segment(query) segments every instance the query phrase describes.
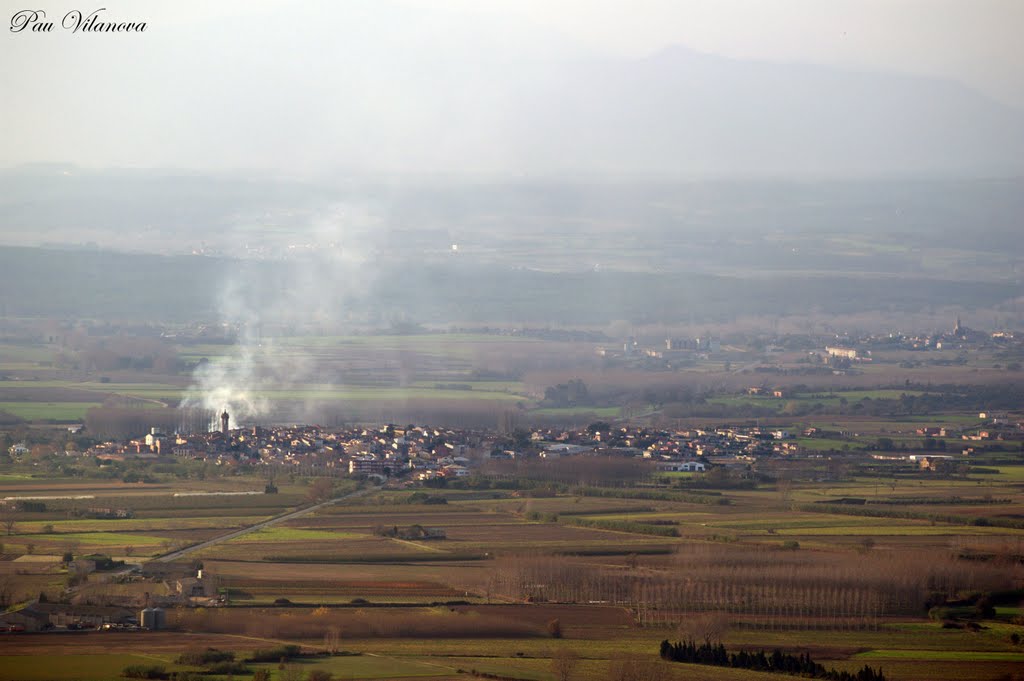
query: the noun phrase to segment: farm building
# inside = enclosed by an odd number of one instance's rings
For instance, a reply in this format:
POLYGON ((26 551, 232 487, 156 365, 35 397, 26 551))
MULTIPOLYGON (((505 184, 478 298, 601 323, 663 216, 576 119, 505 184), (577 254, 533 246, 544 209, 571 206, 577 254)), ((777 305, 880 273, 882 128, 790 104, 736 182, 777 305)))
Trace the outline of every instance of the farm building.
POLYGON ((658 469, 662 471, 671 472, 702 472, 706 470, 705 464, 697 461, 680 461, 662 463, 658 464, 658 469))

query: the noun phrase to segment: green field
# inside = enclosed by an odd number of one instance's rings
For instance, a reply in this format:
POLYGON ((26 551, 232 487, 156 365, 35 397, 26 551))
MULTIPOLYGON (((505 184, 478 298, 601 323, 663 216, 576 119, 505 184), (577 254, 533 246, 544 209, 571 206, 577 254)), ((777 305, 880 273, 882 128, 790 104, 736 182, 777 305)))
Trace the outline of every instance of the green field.
POLYGON ((523 400, 522 396, 502 391, 468 390, 457 390, 430 388, 385 388, 352 386, 340 388, 333 386, 321 386, 287 390, 256 390, 253 394, 257 397, 275 400, 376 401, 388 402, 393 401, 398 402, 417 399, 434 400, 480 400, 516 402, 523 400))
POLYGON ((47 657, 45 664, 41 664, 38 656, 30 655, 8 655, 0 656, 0 677, 20 681, 51 681, 55 679, 78 679, 82 681, 111 681, 119 678, 124 667, 131 665, 164 665, 170 670, 183 670, 188 668, 170 664, 174 656, 160 655, 135 654, 126 652, 118 654, 55 655, 47 657))
POLYGON ((163 540, 159 537, 146 534, 136 534, 109 532, 81 532, 77 533, 49 534, 33 535, 31 540, 52 543, 73 543, 85 546, 114 547, 129 545, 149 546, 160 544, 163 540))
POLYGON ((1002 482, 1012 482, 1017 483, 1024 482, 1024 466, 998 466, 997 470, 999 471, 999 480, 1002 482))
POLYGON ((237 543, 310 541, 336 541, 344 539, 363 538, 369 535, 359 533, 318 530, 276 526, 272 526, 248 533, 231 541, 237 543))
POLYGON ((620 415, 621 409, 617 407, 591 407, 580 406, 576 407, 552 408, 541 408, 533 410, 532 413, 544 416, 564 416, 591 415, 601 418, 614 418, 620 415))
POLYGON ((1024 653, 959 650, 946 651, 940 650, 921 650, 878 649, 857 653, 852 659, 877 660, 891 659, 896 660, 947 661, 988 661, 1011 662, 1024 662, 1024 653))
POLYGON ((55 534, 70 533, 153 532, 177 530, 221 528, 226 529, 247 526, 265 518, 267 516, 243 515, 230 515, 217 517, 164 518, 152 519, 96 519, 40 521, 22 521, 17 524, 22 534, 43 534, 49 525, 55 534))
POLYGON ((42 421, 46 420, 59 421, 81 421, 89 409, 101 406, 101 402, 0 402, 0 411, 5 411, 27 421, 42 421))

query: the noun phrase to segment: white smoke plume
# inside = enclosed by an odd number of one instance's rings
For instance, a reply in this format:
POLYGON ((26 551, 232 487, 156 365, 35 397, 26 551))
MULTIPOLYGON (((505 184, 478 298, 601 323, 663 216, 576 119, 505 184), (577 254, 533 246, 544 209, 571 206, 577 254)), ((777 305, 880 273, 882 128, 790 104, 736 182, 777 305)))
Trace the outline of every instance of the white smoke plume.
POLYGON ((312 332, 335 334, 344 326, 346 299, 366 292, 373 268, 367 267, 377 252, 383 220, 364 205, 333 205, 310 216, 301 228, 286 231, 237 229, 228 241, 237 248, 238 240, 255 233, 261 241, 255 251, 279 263, 282 275, 273 281, 266 281, 266 262, 260 268, 244 262, 227 272, 218 295, 220 322, 227 331, 237 334, 230 353, 199 365, 194 372, 193 382, 180 406, 185 409, 205 409, 215 415, 210 429, 218 427, 217 415, 228 410, 234 426, 260 423, 271 417, 272 401, 267 395, 269 391, 283 391, 313 384, 329 388, 317 373, 317 361, 288 345, 287 336, 312 332))

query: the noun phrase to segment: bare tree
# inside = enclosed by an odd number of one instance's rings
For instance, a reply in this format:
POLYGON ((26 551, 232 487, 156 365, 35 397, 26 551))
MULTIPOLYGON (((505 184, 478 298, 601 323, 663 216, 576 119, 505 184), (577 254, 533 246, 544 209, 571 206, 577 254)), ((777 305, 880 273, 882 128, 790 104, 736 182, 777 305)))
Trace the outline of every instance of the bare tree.
POLYGON ((571 681, 579 662, 579 656, 574 650, 563 648, 555 652, 551 659, 551 670, 557 681, 571 681))
POLYGON ((793 485, 792 480, 785 478, 780 478, 777 482, 776 489, 780 502, 784 505, 788 505, 792 499, 793 485))
POLYGON ((325 647, 330 653, 334 654, 340 652, 341 632, 340 626, 331 626, 325 631, 324 638, 324 643, 325 647))
POLYGON ((18 518, 14 509, 5 506, 0 514, 0 519, 8 536, 14 535, 18 518))
POLYGON ((685 619, 677 629, 677 634, 681 640, 691 640, 713 644, 720 643, 727 632, 731 621, 726 613, 716 611, 702 613, 696 616, 685 619))
POLYGON ((13 596, 13 583, 12 578, 8 576, 0 577, 0 610, 5 610, 12 605, 14 601, 13 596))
POLYGON ((334 493, 334 482, 328 478, 318 478, 311 484, 307 494, 308 500, 312 502, 324 501, 330 499, 334 493))

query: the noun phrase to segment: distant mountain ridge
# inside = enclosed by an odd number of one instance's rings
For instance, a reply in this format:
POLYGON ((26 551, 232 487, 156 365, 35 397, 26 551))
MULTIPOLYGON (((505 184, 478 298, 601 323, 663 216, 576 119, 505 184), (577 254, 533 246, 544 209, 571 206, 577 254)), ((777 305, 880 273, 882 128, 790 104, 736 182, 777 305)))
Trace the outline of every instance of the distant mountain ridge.
POLYGON ((631 171, 699 176, 859 176, 1012 175, 1024 172, 1024 113, 987 98, 953 81, 807 65, 743 61, 703 54, 676 47, 639 60, 579 61, 549 72, 522 93, 520 100, 527 112, 511 126, 511 138, 531 154, 521 159, 523 166, 548 166, 569 172, 587 170, 594 173, 631 171))
POLYGON ((9 96, 3 113, 7 129, 35 130, 47 111, 75 111, 25 145, 12 144, 0 162, 67 161, 89 167, 170 167, 200 170, 257 169, 303 175, 381 173, 440 174, 551 178, 605 176, 702 178, 986 178, 1024 175, 1024 113, 950 80, 829 66, 726 58, 676 46, 639 58, 602 54, 553 31, 484 15, 467 17, 430 6, 378 1, 324 4, 316 21, 303 21, 301 34, 279 29, 296 21, 292 7, 270 6, 233 18, 228 50, 220 24, 165 25, 131 49, 108 42, 38 60, 39 42, 12 42, 13 57, 34 60, 33 71, 12 69, 0 75, 0 85, 9 96), (67 72, 105 74, 102 79, 68 79, 67 72), (38 88, 51 80, 62 87, 38 88))

